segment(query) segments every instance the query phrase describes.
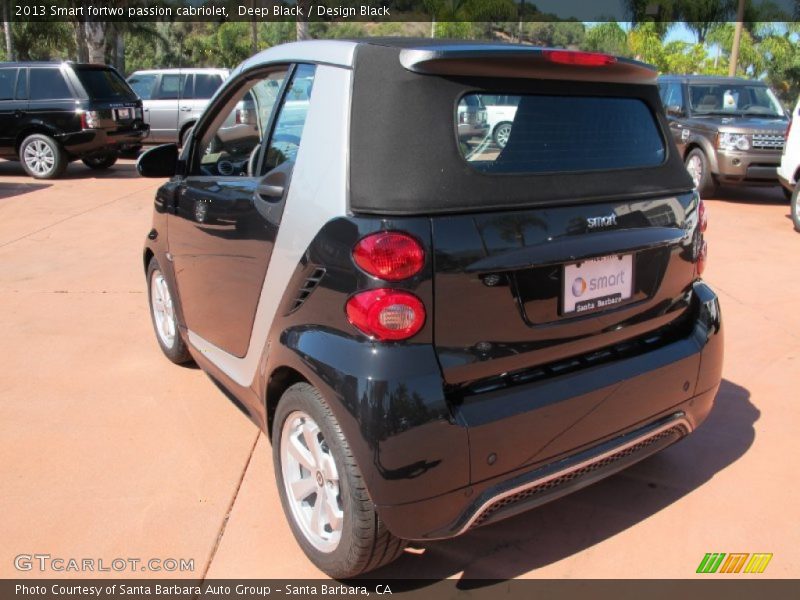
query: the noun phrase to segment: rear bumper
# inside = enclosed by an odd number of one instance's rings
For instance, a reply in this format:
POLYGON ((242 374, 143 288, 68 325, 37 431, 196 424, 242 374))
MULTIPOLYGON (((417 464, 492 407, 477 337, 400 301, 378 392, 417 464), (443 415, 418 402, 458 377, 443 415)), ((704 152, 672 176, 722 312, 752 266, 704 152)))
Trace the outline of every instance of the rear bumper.
POLYGON ((149 126, 143 123, 134 123, 133 126, 115 130, 95 129, 89 129, 74 133, 64 135, 59 140, 67 152, 72 156, 80 158, 108 151, 123 150, 132 147, 141 145, 149 132, 149 126))
POLYGON ((393 534, 408 539, 435 539, 455 536, 477 526, 506 518, 555 499, 612 474, 674 443, 698 427, 710 412, 721 378, 723 339, 718 299, 708 285, 695 284, 695 318, 688 336, 643 354, 590 368, 575 375, 559 377, 538 388, 521 385, 491 399, 495 414, 514 404, 530 406, 528 411, 468 425, 473 484, 432 498, 398 505, 377 505, 382 518, 393 534), (542 449, 538 439, 543 419, 550 422, 552 438, 542 449), (564 431, 557 422, 557 416, 568 413, 573 424, 564 431), (553 410, 541 410, 542 393, 553 410), (531 457, 524 466, 508 469, 513 464, 523 462, 521 456, 531 457), (493 465, 502 465, 498 474, 488 477, 493 465), (513 454, 515 462, 504 462, 503 454, 513 454))

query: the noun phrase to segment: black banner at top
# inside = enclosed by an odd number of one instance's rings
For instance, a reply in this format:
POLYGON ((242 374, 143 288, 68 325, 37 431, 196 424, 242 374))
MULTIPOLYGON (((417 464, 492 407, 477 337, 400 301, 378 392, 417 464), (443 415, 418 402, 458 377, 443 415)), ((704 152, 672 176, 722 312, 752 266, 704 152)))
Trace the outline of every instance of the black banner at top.
POLYGON ((364 22, 368 21, 509 22, 581 21, 586 22, 618 21, 638 23, 645 21, 667 22, 682 21, 710 23, 737 21, 756 22, 760 21, 787 22, 800 20, 800 0, 744 0, 743 11, 739 12, 739 0, 710 0, 702 3, 695 0, 493 0, 489 3, 485 0, 37 0, 0 0, 8 5, 9 18, 13 21, 149 21, 153 22, 196 21, 216 22, 235 21, 311 21, 364 22))

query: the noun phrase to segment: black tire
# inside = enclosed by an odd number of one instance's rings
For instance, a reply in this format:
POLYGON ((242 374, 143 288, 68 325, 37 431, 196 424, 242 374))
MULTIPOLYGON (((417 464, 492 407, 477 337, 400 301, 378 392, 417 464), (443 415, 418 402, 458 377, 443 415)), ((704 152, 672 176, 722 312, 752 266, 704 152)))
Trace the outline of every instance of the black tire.
POLYGON ((793 196, 793 192, 785 187, 781 186, 782 191, 787 201, 791 201, 791 200, 793 196))
POLYGON ((699 161, 700 171, 698 179, 694 182, 702 198, 712 197, 717 191, 717 183, 710 169, 710 165, 707 157, 702 149, 698 148, 694 148, 687 156, 685 160, 685 164, 691 175, 692 173, 690 164, 696 157, 699 161))
POLYGON ((31 134, 22 141, 19 150, 19 157, 25 171, 31 176, 37 179, 53 179, 62 175, 68 165, 68 161, 65 152, 53 138, 43 134, 31 134))
POLYGON ((274 470, 283 509, 296 540, 310 560, 327 575, 334 578, 349 578, 390 563, 401 555, 406 545, 405 541, 391 534, 380 519, 370 498, 362 475, 339 424, 319 391, 308 383, 298 383, 287 389, 279 401, 274 417, 272 438, 274 470), (300 412, 306 414, 318 425, 322 440, 334 461, 338 474, 340 506, 343 514, 341 536, 335 549, 325 553, 313 545, 296 519, 285 488, 281 453, 282 435, 287 418, 300 412))
POLYGON ((791 215, 795 230, 800 233, 800 181, 795 187, 794 191, 791 197, 790 205, 790 209, 791 215))
POLYGON ((88 167, 94 170, 104 170, 109 168, 117 162, 119 155, 114 152, 103 154, 82 159, 82 162, 88 167))
MULTIPOLYGON (((183 364, 193 361, 178 327, 174 311, 172 311, 172 318, 174 334, 170 340, 160 333, 155 312, 153 298, 153 283, 157 275, 163 276, 156 258, 152 258, 148 264, 147 275, 148 301, 150 313, 156 339, 162 351, 169 360, 176 364, 183 364)), ((170 297, 175 298, 169 289, 166 279, 163 279, 163 283, 170 297)))

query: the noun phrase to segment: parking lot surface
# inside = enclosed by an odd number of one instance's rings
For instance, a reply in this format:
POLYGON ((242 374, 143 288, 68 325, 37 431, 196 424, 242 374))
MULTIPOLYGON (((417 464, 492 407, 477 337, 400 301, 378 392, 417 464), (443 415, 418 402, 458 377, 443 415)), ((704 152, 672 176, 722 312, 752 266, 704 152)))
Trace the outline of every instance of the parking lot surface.
MULTIPOLYGON (((322 576, 300 552, 285 521, 275 487, 269 443, 200 369, 175 367, 160 354, 148 316, 141 248, 150 224, 153 195, 161 181, 138 178, 132 161, 122 161, 106 173, 91 172, 79 163, 70 166, 64 179, 42 182, 27 178, 18 164, 0 161, 0 484, 0 577, 123 576, 304 578, 322 576), (193 571, 55 572, 17 571, 14 557, 35 552, 63 558, 193 560, 193 571)), ((796 517, 800 491, 794 480, 800 464, 796 428, 800 418, 800 278, 797 270, 800 236, 793 231, 788 206, 778 189, 735 189, 707 201, 709 257, 706 278, 720 295, 726 332, 724 379, 713 412, 705 424, 686 440, 616 476, 539 509, 452 540, 414 545, 399 561, 375 573, 378 577, 452 578, 691 578, 706 552, 774 553, 762 577, 799 577, 800 526, 796 517)))

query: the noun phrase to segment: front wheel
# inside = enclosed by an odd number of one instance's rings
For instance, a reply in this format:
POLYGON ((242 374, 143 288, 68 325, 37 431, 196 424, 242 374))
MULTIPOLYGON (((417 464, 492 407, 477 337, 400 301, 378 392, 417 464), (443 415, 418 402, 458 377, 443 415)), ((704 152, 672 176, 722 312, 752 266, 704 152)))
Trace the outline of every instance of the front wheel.
POLYGON ((790 205, 791 215, 795 230, 800 233, 800 182, 796 185, 792 195, 790 205))
POLYGON ((64 172, 68 163, 65 153, 55 140, 47 135, 39 134, 34 134, 25 138, 20 146, 19 154, 24 169, 31 176, 38 179, 51 179, 59 177, 64 172))
POLYGON ((88 167, 95 170, 101 170, 108 169, 116 163, 118 159, 118 155, 115 153, 109 153, 105 154, 85 158, 81 161, 88 167))
POLYGON ((283 508, 297 542, 308 557, 317 567, 333 578, 349 578, 384 565, 396 559, 403 551, 406 543, 390 533, 380 519, 369 496, 361 473, 338 422, 318 390, 307 383, 299 383, 289 387, 280 399, 273 421, 272 439, 274 469, 283 508))
POLYGON ((699 148, 694 148, 687 156, 685 162, 686 168, 693 180, 694 185, 698 190, 701 197, 705 198, 712 197, 715 193, 717 189, 717 185, 711 172, 708 159, 703 151, 699 148))

